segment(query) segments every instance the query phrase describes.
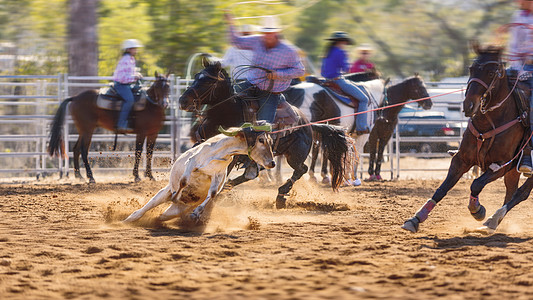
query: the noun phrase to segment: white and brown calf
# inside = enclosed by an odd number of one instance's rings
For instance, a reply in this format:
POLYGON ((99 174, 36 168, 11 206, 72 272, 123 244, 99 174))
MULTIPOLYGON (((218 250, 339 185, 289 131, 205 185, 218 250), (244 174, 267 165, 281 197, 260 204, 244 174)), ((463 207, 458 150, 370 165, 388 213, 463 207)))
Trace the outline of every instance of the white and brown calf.
POLYGON ((233 130, 234 137, 221 134, 214 136, 203 143, 183 153, 173 164, 168 185, 162 189, 148 202, 140 209, 132 213, 124 222, 132 222, 138 220, 149 210, 165 202, 173 202, 159 218, 161 222, 190 213, 191 220, 198 222, 207 206, 211 204, 217 195, 222 189, 227 180, 227 168, 235 155, 248 154, 253 160, 266 168, 273 168, 275 164, 271 148, 272 140, 266 132, 259 132, 240 128, 233 130))

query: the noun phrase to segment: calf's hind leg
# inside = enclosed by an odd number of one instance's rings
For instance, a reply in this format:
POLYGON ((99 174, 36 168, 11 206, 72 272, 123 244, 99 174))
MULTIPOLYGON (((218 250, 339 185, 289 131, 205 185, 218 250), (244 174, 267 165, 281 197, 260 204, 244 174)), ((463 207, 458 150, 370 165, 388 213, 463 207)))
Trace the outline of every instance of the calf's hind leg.
POLYGON ((162 189, 148 202, 140 209, 134 212, 129 216, 122 222, 133 222, 137 220, 143 216, 146 212, 165 202, 170 201, 172 196, 170 185, 167 185, 166 187, 162 189))

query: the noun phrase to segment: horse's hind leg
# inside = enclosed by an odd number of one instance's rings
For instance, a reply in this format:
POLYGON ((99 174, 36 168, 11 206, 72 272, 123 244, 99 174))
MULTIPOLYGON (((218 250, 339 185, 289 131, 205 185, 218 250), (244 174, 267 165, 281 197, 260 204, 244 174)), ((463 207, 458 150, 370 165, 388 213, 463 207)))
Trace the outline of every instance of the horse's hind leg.
POLYGON ((139 133, 136 135, 135 150, 135 161, 133 171, 134 181, 136 182, 140 182, 141 180, 138 173, 139 165, 140 161, 142 157, 143 146, 144 144, 145 136, 143 133, 139 133))
POLYGON ((321 169, 322 183, 326 184, 330 184, 331 182, 331 178, 329 177, 328 168, 328 159, 326 154, 325 151, 322 151, 322 162, 321 169))
POLYGON ((520 173, 518 173, 514 168, 508 172, 504 175, 504 181, 506 188, 506 194, 504 202, 504 204, 510 202, 518 188, 518 184, 520 177, 520 173))
POLYGON ((88 153, 91 142, 91 136, 87 134, 85 134, 81 136, 81 154, 85 167, 88 180, 89 178, 89 183, 95 183, 95 181, 88 159, 88 153))
MULTIPOLYGON (((516 190, 512 197, 510 201, 507 202, 499 209, 489 218, 488 217, 487 221, 483 224, 494 231, 509 211, 518 204, 528 198, 533 188, 533 177, 529 177, 524 183, 521 187, 516 190)), ((513 170, 508 173, 515 172, 513 170)))
POLYGON ((418 231, 419 224, 425 221, 432 210, 440 200, 442 200, 449 190, 459 181, 463 174, 467 172, 473 165, 465 162, 459 151, 459 154, 453 157, 451 163, 446 179, 444 181, 429 200, 418 210, 412 218, 407 220, 401 228, 414 232, 418 231))
POLYGON ((146 212, 163 203, 167 201, 170 201, 172 196, 170 185, 167 185, 166 187, 162 189, 149 201, 140 209, 134 212, 122 222, 133 222, 137 220, 143 216, 146 212))

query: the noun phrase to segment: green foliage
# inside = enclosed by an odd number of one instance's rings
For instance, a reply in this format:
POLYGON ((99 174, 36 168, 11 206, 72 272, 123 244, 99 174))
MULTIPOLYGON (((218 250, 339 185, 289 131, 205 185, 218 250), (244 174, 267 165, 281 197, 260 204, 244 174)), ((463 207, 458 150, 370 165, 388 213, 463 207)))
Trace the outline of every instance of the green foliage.
MULTIPOLYGON (((205 0, 200 1, 180 0, 98 0, 99 75, 111 75, 120 56, 120 44, 124 39, 136 38, 146 46, 138 52, 138 63, 143 74, 151 76, 155 70, 162 72, 170 71, 184 77, 188 58, 195 53, 204 52, 222 56, 228 44, 222 9, 229 9, 235 17, 254 17, 239 19, 238 23, 260 24, 259 15, 280 15, 285 28, 283 36, 305 51, 318 67, 326 43, 325 38, 334 30, 345 30, 359 43, 369 43, 376 49, 372 59, 385 76, 407 76, 416 71, 432 79, 464 75, 472 57, 468 44, 470 39, 478 38, 483 42, 494 42, 495 32, 500 25, 507 23, 516 6, 505 0, 385 0, 381 1, 359 0, 297 0, 275 1, 205 0)), ((0 0, 0 42, 8 41, 17 45, 17 52, 22 59, 17 62, 15 74, 54 74, 66 71, 66 57, 68 0, 0 0)), ((352 59, 356 59, 355 47, 348 49, 352 59)))

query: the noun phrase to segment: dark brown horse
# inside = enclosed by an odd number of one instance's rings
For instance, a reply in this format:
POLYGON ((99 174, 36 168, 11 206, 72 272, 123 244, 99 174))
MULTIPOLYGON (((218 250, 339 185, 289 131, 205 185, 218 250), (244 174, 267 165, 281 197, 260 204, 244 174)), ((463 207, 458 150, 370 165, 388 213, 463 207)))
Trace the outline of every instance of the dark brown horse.
POLYGON ((486 48, 482 48, 476 43, 473 48, 478 56, 470 68, 470 76, 463 106, 465 116, 470 117, 468 129, 464 134, 458 152, 452 159, 447 177, 431 198, 420 209, 413 218, 406 221, 402 228, 416 233, 420 223, 426 220, 429 214, 434 207, 472 166, 478 165, 484 173, 472 182, 468 209, 476 220, 483 220, 485 216, 485 209, 479 202, 479 194, 487 184, 503 176, 506 189, 505 203, 510 201, 518 186, 519 174, 516 170, 517 156, 523 144, 525 128, 520 122, 522 114, 511 92, 501 56, 502 49, 490 46, 486 48))
MULTIPOLYGON (((87 177, 90 183, 95 182, 88 160, 88 153, 94 129, 100 127, 113 131, 117 122, 119 111, 101 109, 97 105, 98 90, 87 90, 73 97, 68 98, 63 101, 57 111, 53 122, 48 150, 50 155, 58 154, 67 155, 64 151, 63 126, 67 106, 70 102, 70 111, 79 135, 73 150, 75 178, 81 178, 79 163, 80 153, 85 166, 87 177)), ((170 90, 168 76, 160 76, 156 71, 155 75, 156 79, 146 91, 148 100, 145 109, 140 111, 132 111, 130 116, 132 127, 136 135, 135 163, 133 171, 135 181, 141 181, 138 172, 139 162, 141 157, 143 145, 146 139, 147 156, 145 175, 148 178, 153 179, 151 167, 153 150, 156 139, 165 119, 164 111, 167 105, 167 100, 170 90)))
MULTIPOLYGON (((219 133, 218 129, 220 125, 225 128, 239 126, 244 122, 244 108, 247 104, 234 93, 233 87, 226 71, 221 68, 220 62, 213 62, 203 58, 204 69, 196 75, 192 84, 179 98, 180 108, 187 111, 199 112, 202 106, 206 105, 203 118, 193 139, 201 141, 219 133)), ((304 163, 310 151, 312 143, 312 130, 321 134, 324 145, 328 149, 327 154, 332 167, 332 186, 335 190, 343 181, 345 174, 347 162, 346 158, 349 150, 349 140, 346 136, 344 131, 329 125, 318 124, 310 126, 304 126, 294 130, 280 138, 274 142, 275 155, 283 155, 294 171, 291 177, 279 188, 276 203, 276 208, 284 208, 286 204, 285 197, 292 188, 293 184, 307 172, 308 168, 304 163)), ((254 177, 242 175, 232 181, 232 186, 241 183, 254 177)), ((299 126, 308 123, 307 119, 300 111, 295 108, 300 117, 299 126)))
MULTIPOLYGON (((401 105, 386 109, 380 112, 381 116, 376 119, 374 126, 370 132, 369 139, 367 143, 368 151, 370 155, 368 173, 370 176, 370 180, 381 180, 380 172, 384 149, 388 143, 398 122, 398 114, 405 105, 401 105)), ((423 80, 416 74, 399 84, 394 85, 387 89, 386 93, 387 99, 383 104, 384 106, 402 103, 411 100, 427 98, 418 102, 418 106, 426 110, 432 108, 432 101, 428 94, 423 80)))

